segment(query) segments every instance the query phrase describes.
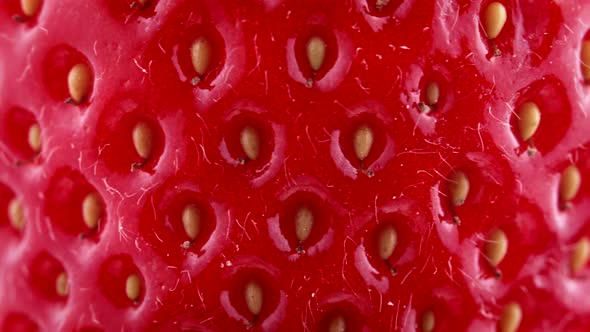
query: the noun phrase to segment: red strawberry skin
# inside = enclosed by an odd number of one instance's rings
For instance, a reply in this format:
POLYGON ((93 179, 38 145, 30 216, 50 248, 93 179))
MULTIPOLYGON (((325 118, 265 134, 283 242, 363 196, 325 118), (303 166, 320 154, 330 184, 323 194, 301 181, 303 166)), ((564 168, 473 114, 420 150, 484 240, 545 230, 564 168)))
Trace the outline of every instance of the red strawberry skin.
POLYGON ((500 36, 489 41, 480 21, 489 1, 392 0, 379 10, 373 2, 291 0, 203 1, 44 0, 33 17, 25 17, 19 0, 4 0, 0 5, 0 280, 0 331, 330 331, 334 319, 343 317, 347 331, 421 331, 426 311, 434 313, 434 331, 495 331, 508 303, 518 303, 523 314, 518 331, 585 331, 590 329, 590 268, 572 272, 570 261, 577 242, 590 234, 590 172, 588 98, 580 57, 589 26, 590 1, 502 0, 508 17, 500 36), (541 122, 534 136, 534 155, 519 137, 516 110, 526 101, 534 101, 541 111, 541 122), (92 75, 90 92, 82 102, 69 102, 68 71, 79 62, 89 65, 92 75), (207 38, 212 50, 207 73, 194 86, 190 49, 197 36, 207 38), (506 234, 508 250, 495 271, 483 254, 487 234, 498 227, 506 234), (572 163, 581 173, 581 185, 574 198, 562 203, 559 193, 561 173, 572 163), (469 178, 469 192, 463 205, 452 207, 447 178, 458 169, 469 178), (153 135, 149 159, 138 156, 131 133, 138 122, 148 123, 153 135), (96 191, 104 208, 96 229, 85 225, 82 208, 85 196, 96 191), (322 68, 312 71, 304 47, 311 36, 321 36, 327 47, 322 68), (254 128, 260 137, 259 158, 245 161, 239 133, 245 125, 254 128), (368 156, 360 162, 353 145, 355 131, 362 124, 370 126, 375 137, 368 156), (309 237, 298 243, 293 219, 301 205, 309 207, 315 218, 309 237), (190 244, 182 223, 183 208, 191 203, 200 210, 201 230, 190 244), (379 258, 379 232, 388 225, 394 227, 398 241, 389 259, 379 258), (262 306, 256 315, 248 306, 244 290, 253 279, 262 289, 262 306), (425 86, 434 81, 440 86, 440 99, 429 112, 423 112, 425 86), (22 206, 25 224, 20 231, 11 224, 10 203, 16 199, 22 206), (33 123, 41 128, 41 149, 37 152, 27 142, 27 132, 33 123), (139 294, 134 301, 125 293, 128 275, 139 276, 139 294), (67 274, 68 295, 60 295, 55 286, 59 274, 67 274))

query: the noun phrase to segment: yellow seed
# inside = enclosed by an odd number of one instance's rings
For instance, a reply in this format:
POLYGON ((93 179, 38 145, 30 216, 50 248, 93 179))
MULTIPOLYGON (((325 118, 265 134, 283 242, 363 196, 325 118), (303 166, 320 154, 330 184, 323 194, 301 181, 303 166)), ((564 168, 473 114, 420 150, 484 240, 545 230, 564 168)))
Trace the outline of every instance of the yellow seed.
POLYGON ((585 40, 582 42, 581 57, 581 64, 582 74, 585 81, 590 81, 590 40, 585 40))
POLYGON ((380 10, 381 9, 387 5, 390 1, 391 0, 376 0, 376 8, 380 10))
POLYGON ((495 39, 501 32, 507 20, 507 11, 504 5, 498 2, 491 2, 486 8, 483 16, 483 20, 482 24, 487 38, 491 39, 495 39))
POLYGON ((40 151, 41 147, 41 130, 38 124, 34 124, 29 127, 28 136, 28 143, 32 150, 36 153, 40 151))
POLYGON ((132 137, 133 143, 137 153, 140 157, 144 159, 148 159, 151 155, 153 146, 153 131, 151 127, 147 123, 143 122, 139 122, 134 128, 132 133, 132 137))
POLYGON ((260 138, 257 130, 251 127, 247 126, 242 129, 240 137, 240 140, 242 148, 247 157, 251 160, 257 160, 259 156, 260 150, 260 138))
POLYGON ((318 71, 322 66, 324 62, 326 51, 326 45, 323 39, 319 37, 315 36, 310 38, 307 44, 307 53, 308 61, 313 71, 318 71))
POLYGON ((540 123, 541 118, 541 114, 539 108, 535 103, 531 102, 527 102, 520 106, 518 113, 518 120, 519 132, 522 140, 527 141, 534 135, 538 128, 540 123))
POLYGON ((187 205, 184 209, 182 215, 182 221, 185 232, 188 238, 192 240, 196 239, 200 231, 201 225, 201 215, 200 211, 197 206, 193 205, 187 205))
POLYGON ((80 63, 71 68, 68 74, 67 81, 68 85, 68 89, 71 99, 76 103, 80 103, 86 99, 89 96, 92 85, 92 72, 89 66, 83 63, 80 63))
POLYGON ((305 241, 309 236, 311 232, 314 222, 314 216, 312 211, 306 206, 302 206, 297 210, 295 218, 295 227, 297 239, 301 242, 305 241))
POLYGON ((346 332, 346 323, 345 319, 341 316, 337 316, 332 319, 329 326, 328 331, 329 332, 346 332))
POLYGON ((435 318, 434 313, 430 310, 426 310, 428 311, 425 311, 422 317, 421 328, 422 332, 432 332, 435 326, 435 318))
POLYGON ((427 85, 425 93, 425 101, 428 106, 433 106, 437 104, 440 97, 440 90, 438 85, 436 82, 432 82, 427 85))
POLYGON ((372 130, 369 126, 365 125, 360 125, 362 126, 358 127, 354 133, 353 140, 353 144, 355 153, 357 158, 362 161, 368 156, 372 147, 374 140, 374 134, 372 130))
POLYGON ((256 316, 260 313, 262 308, 263 302, 263 292, 261 287, 256 281, 251 281, 246 285, 245 292, 245 299, 247 307, 252 314, 256 316))
POLYGON ((560 199, 565 202, 572 200, 577 194, 579 190, 581 183, 581 175, 578 169, 575 165, 570 165, 563 171, 560 182, 559 189, 560 199))
POLYGON ((521 308, 519 304, 513 302, 505 306, 503 310, 500 318, 498 322, 498 330, 501 332, 515 332, 519 328, 522 318, 522 312, 521 308))
POLYGON ((470 187, 469 181, 467 177, 463 172, 459 171, 452 172, 452 174, 448 182, 448 185, 451 198, 451 202, 453 206, 459 206, 463 205, 468 195, 470 187))
POLYGON ((378 236, 378 245, 379 257, 383 260, 387 260, 392 254, 397 244, 397 234, 395 230, 392 225, 386 225, 380 232, 378 236))
POLYGON ((41 1, 43 0, 20 0, 21 8, 24 15, 28 17, 32 17, 36 15, 38 12, 41 6, 41 1))
POLYGON ((492 266, 495 267, 503 260, 506 255, 508 247, 508 240, 506 234, 500 229, 496 228, 488 234, 484 246, 484 254, 487 259, 492 266))
POLYGON ((587 265, 590 258, 590 240, 588 237, 584 237, 578 241, 575 246, 570 258, 570 268, 573 274, 579 273, 583 268, 587 265))
POLYGON ((211 45, 207 39, 201 37, 194 41, 191 47, 191 58, 193 66, 195 70, 199 76, 203 76, 206 72, 209 66, 211 58, 211 45))
POLYGON ((8 212, 9 220, 12 226, 19 231, 23 230, 25 223, 24 212, 21 204, 18 199, 12 199, 9 203, 8 208, 8 212))
POLYGON ((127 277, 126 282, 125 289, 127 298, 131 300, 131 301, 135 301, 139 298, 141 290, 141 281, 138 275, 134 274, 132 274, 127 277))
POLYGON ((68 279, 66 274, 67 273, 63 272, 57 276, 56 281, 55 288, 56 286, 56 293, 60 296, 64 297, 68 295, 69 291, 68 279))
POLYGON ((102 201, 98 193, 94 192, 87 194, 82 203, 82 211, 83 221, 88 228, 93 229, 97 227, 100 219, 101 219, 104 212, 104 209, 102 201))

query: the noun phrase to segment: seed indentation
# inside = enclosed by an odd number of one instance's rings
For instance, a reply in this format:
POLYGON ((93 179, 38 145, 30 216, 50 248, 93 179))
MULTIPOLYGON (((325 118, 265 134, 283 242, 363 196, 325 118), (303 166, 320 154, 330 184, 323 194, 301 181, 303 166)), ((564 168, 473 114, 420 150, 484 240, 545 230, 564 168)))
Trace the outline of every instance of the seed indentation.
POLYGON ((496 267, 505 257, 507 252, 508 246, 508 239, 505 233, 501 229, 497 228, 489 233, 485 241, 484 250, 484 255, 488 260, 491 266, 496 267))
POLYGON ((590 239, 587 237, 582 237, 576 244, 571 254, 570 259, 570 268, 573 274, 577 274, 587 265, 590 258, 590 239))
POLYGON ((322 66, 324 62, 327 47, 323 39, 319 37, 315 36, 310 38, 306 46, 307 56, 309 64, 313 71, 318 71, 322 66))
POLYGON ((251 160, 256 160, 259 158, 260 150, 260 139, 258 131, 250 126, 247 126, 242 129, 240 136, 240 142, 243 150, 247 157, 251 160))
POLYGON ((141 281, 140 277, 136 274, 132 274, 127 277, 125 286, 125 290, 127 298, 134 302, 137 301, 140 295, 141 289, 141 281))
POLYGON ((24 213, 23 208, 21 203, 18 199, 14 198, 9 202, 8 209, 8 215, 10 223, 16 230, 22 231, 24 227, 25 223, 24 213))
POLYGON ((68 89, 71 99, 74 103, 79 104, 85 100, 89 96, 92 85, 92 72, 90 68, 87 64, 83 63, 79 63, 72 67, 69 72, 67 77, 68 89))
POLYGON ((502 3, 498 2, 492 2, 486 7, 484 12, 482 24, 486 35, 488 39, 494 39, 500 34, 504 27, 507 20, 507 12, 506 8, 502 3))
POLYGON ((245 299, 248 310, 255 316, 259 315, 261 311, 263 303, 263 294, 262 287, 258 283, 254 281, 250 281, 246 286, 245 291, 245 299))
POLYGON ((500 318, 498 322, 498 330, 501 332, 516 332, 520 325, 522 318, 522 309, 518 303, 513 302, 505 306, 503 310, 500 318))
POLYGON ((94 192, 87 194, 82 203, 82 211, 83 221, 88 228, 93 229, 97 227, 100 220, 104 212, 104 209, 102 201, 98 193, 94 192))
POLYGON ((182 216, 182 221, 185 232, 188 238, 192 240, 196 239, 200 231, 201 225, 201 214, 199 208, 196 206, 191 204, 186 206, 183 211, 182 216))
POLYGON ((301 206, 297 211, 295 217, 295 226, 296 236, 298 241, 302 242, 306 240, 309 236, 311 232, 314 222, 314 215, 311 209, 306 206, 301 206))

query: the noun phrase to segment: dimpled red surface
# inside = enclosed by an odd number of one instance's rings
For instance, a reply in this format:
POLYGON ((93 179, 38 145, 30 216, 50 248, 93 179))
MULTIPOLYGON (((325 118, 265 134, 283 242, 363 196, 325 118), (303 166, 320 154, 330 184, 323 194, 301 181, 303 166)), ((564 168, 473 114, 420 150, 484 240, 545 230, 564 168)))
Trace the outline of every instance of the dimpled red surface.
POLYGON ((129 0, 45 0, 37 16, 24 22, 13 19, 20 12, 18 0, 4 0, 0 5, 0 321, 1 331, 243 331, 326 331, 335 314, 345 317, 347 331, 416 331, 426 309, 435 313, 435 331, 494 331, 504 305, 515 301, 522 307, 521 331, 587 331, 590 325, 590 268, 573 275, 568 265, 574 243, 590 233, 589 89, 584 83, 580 66, 581 45, 590 26, 590 1, 502 0, 508 10, 508 22, 494 43, 502 55, 494 57, 480 23, 480 13, 488 1, 393 0, 380 11, 364 0, 332 1, 284 0, 204 1, 153 1, 143 8, 132 8, 129 0), (542 113, 541 124, 534 137, 537 153, 529 156, 515 129, 514 109, 527 100, 535 100, 542 113), (67 70, 80 61, 90 64, 94 79, 90 97, 80 105, 67 104, 67 70), (480 251, 485 234, 499 226, 508 238, 508 253, 499 266, 503 276, 497 279, 480 251), (196 87, 191 84, 190 44, 200 35, 210 39, 213 51, 210 71, 196 87), (131 164, 141 161, 132 144, 131 129, 141 119, 157 129, 152 157, 141 167, 132 170, 131 164), (582 174, 582 186, 568 209, 560 208, 558 190, 561 172, 574 163, 582 174), (187 249, 180 216, 187 201, 200 206, 204 225, 195 243, 187 249), (305 85, 311 74, 304 47, 311 35, 320 35, 327 44, 326 58, 311 87, 305 85), (82 220, 81 203, 86 193, 98 191, 106 209, 97 231, 88 230, 82 220), (445 177, 459 169, 469 177, 470 190, 465 203, 451 212, 445 177), (239 129, 246 125, 258 129, 261 139, 260 159, 240 164, 239 129), (376 139, 362 168, 352 149, 353 129, 362 123, 371 125, 376 139), (311 207, 317 220, 299 252, 292 218, 301 203, 311 207), (387 263, 377 256, 376 233, 383 224, 395 225, 399 241, 387 263), (263 287, 263 307, 256 317, 248 310, 243 291, 247 280, 255 280, 263 287), (436 109, 424 114, 420 109, 424 87, 430 81, 438 82, 442 94, 436 109), (22 232, 11 227, 6 210, 12 198, 21 200, 26 221, 22 232), (124 287, 127 274, 138 273, 142 286, 137 304, 126 298, 124 287), (26 131, 35 121, 42 130, 42 150, 36 155, 27 144, 26 131), (70 292, 60 298, 52 287, 59 271, 68 273, 70 292), (455 212, 461 224, 451 222, 455 212))

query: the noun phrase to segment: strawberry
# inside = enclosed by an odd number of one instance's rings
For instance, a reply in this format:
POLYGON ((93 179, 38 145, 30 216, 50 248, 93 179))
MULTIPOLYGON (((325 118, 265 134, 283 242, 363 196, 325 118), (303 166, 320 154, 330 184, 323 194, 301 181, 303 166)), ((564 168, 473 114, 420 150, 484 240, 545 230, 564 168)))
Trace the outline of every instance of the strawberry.
POLYGON ((495 331, 587 331, 590 327, 590 170, 588 100, 590 73, 590 2, 539 0, 394 0, 314 1, 308 0, 222 1, 106 0, 94 1, 4 0, 0 5, 0 233, 0 331, 495 331))

